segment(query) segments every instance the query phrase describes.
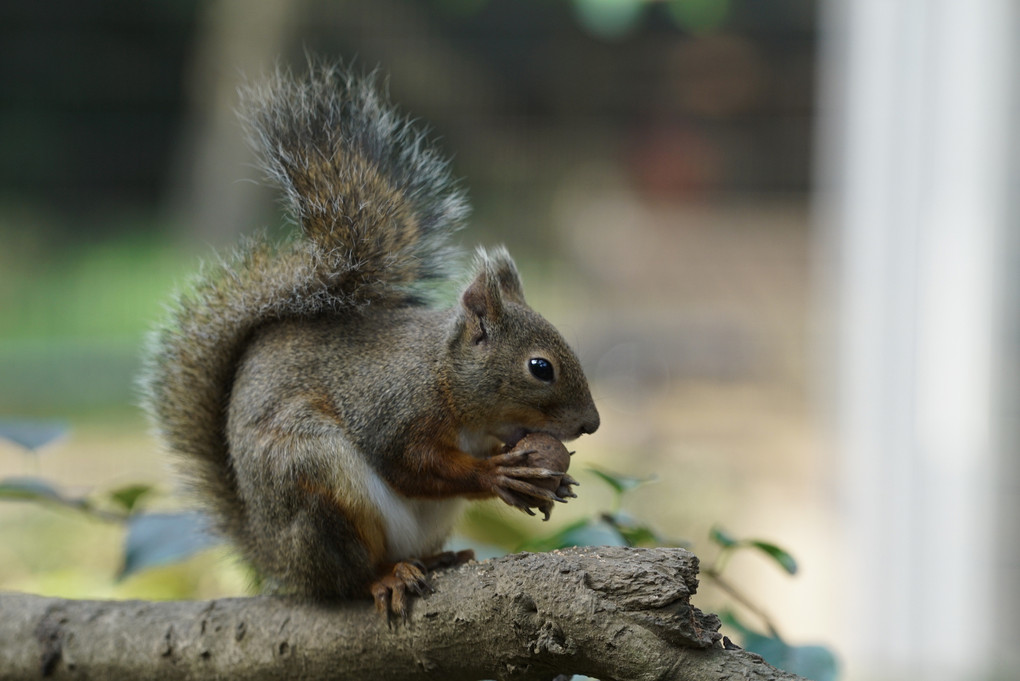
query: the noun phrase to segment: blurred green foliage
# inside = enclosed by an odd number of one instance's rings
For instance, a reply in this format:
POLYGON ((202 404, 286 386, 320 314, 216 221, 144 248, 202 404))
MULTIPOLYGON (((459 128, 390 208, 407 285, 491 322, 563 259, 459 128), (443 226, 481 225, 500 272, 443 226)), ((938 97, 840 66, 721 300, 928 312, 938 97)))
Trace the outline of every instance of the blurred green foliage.
POLYGON ((0 271, 0 304, 4 312, 0 320, 0 335, 5 345, 17 341, 38 341, 45 338, 97 339, 138 338, 149 326, 176 279, 194 268, 193 256, 173 247, 166 240, 122 236, 76 248, 69 248, 43 254, 8 254, 0 271))
POLYGON ((122 237, 77 248, 70 247, 44 253, 40 244, 12 241, 0 260, 0 414, 74 413, 82 410, 125 406, 134 402, 134 382, 139 370, 145 333, 162 314, 162 305, 178 280, 194 269, 194 255, 157 238, 122 237))

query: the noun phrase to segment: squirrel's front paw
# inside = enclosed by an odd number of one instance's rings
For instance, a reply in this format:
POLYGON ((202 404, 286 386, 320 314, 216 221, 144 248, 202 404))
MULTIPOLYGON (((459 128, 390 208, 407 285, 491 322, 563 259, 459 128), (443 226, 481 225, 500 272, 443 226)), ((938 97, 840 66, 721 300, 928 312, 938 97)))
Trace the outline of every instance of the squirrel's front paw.
POLYGON ((576 497, 571 486, 579 484, 565 472, 569 466, 570 454, 559 440, 549 435, 538 433, 528 435, 518 442, 511 451, 492 457, 489 461, 493 466, 493 490, 504 502, 534 516, 533 507, 543 512, 545 521, 549 518, 554 502, 565 502, 567 497, 576 497))

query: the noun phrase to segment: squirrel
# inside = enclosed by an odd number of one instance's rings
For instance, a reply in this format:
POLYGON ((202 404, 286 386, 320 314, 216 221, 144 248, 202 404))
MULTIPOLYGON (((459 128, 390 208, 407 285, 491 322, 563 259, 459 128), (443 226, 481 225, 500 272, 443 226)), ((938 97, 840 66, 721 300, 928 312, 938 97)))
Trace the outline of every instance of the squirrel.
POLYGON ((455 254, 447 242, 468 216, 466 197, 428 133, 395 109, 374 73, 356 74, 342 65, 314 62, 302 77, 279 68, 265 82, 241 89, 241 117, 266 176, 282 190, 298 231, 280 244, 257 236, 206 270, 172 304, 168 320, 153 333, 141 383, 149 419, 217 531, 229 538, 269 590, 315 599, 373 598, 381 612, 406 616, 408 600, 429 590, 427 571, 472 559, 472 552, 440 552, 465 500, 496 497, 531 515, 571 496, 576 481, 565 474, 556 492, 534 484, 562 473, 530 466, 517 443, 528 433, 544 433, 566 441, 597 430, 600 419, 579 360, 557 330, 526 304, 517 267, 504 247, 477 251, 472 276, 450 309, 438 307, 428 284, 450 279, 455 254))

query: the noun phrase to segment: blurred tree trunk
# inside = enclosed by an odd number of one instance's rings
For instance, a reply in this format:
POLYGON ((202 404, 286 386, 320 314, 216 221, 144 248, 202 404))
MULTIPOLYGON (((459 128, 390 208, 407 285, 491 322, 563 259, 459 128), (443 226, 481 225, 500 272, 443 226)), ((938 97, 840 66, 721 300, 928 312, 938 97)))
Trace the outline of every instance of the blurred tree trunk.
POLYGON ((259 226, 258 217, 265 214, 269 200, 267 191, 250 181, 263 179, 250 166, 254 159, 247 147, 236 114, 238 85, 247 77, 255 77, 272 67, 292 39, 295 26, 306 5, 306 0, 217 0, 204 6, 187 75, 187 91, 190 104, 174 173, 171 210, 190 235, 204 245, 231 243, 242 229, 246 231, 259 226))

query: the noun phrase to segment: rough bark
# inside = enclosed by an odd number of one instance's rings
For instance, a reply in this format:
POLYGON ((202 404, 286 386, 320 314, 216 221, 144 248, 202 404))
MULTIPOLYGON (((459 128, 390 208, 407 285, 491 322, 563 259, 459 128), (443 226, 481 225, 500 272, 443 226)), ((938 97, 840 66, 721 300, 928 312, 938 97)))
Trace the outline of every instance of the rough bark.
POLYGON ((581 673, 608 681, 614 679, 798 679, 771 667, 753 654, 721 648, 718 618, 689 604, 697 585, 697 559, 686 550, 591 547, 540 554, 518 554, 432 575, 435 592, 414 602, 408 621, 387 623, 368 601, 318 605, 271 597, 178 602, 77 601, 10 593, 0 595, 0 677, 7 679, 358 679, 521 679, 548 680, 561 673, 581 673))

